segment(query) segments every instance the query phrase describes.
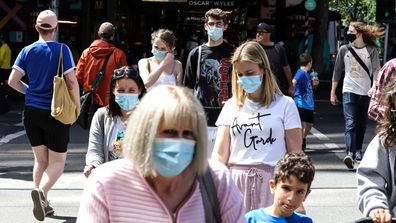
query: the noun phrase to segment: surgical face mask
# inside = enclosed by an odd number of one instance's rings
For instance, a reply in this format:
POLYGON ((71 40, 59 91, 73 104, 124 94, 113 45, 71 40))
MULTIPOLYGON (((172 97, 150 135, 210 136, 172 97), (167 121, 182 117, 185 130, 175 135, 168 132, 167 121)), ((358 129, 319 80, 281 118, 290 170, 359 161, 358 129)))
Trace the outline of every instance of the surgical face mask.
POLYGON ((260 75, 253 75, 251 76, 243 76, 238 78, 237 82, 240 86, 243 89, 248 93, 252 93, 254 92, 261 86, 262 82, 260 78, 260 75))
POLYGON ((216 27, 212 29, 208 28, 207 33, 210 38, 214 41, 216 41, 220 39, 223 35, 223 28, 220 28, 216 27))
POLYGON ((125 111, 131 111, 139 102, 139 94, 129 93, 119 93, 115 95, 115 101, 120 107, 122 109, 125 111))
POLYGON ((356 41, 357 36, 356 38, 356 34, 347 34, 346 36, 346 40, 352 43, 355 39, 356 41))
POLYGON ((185 170, 189 166, 192 161, 195 149, 196 141, 180 138, 156 138, 154 144, 154 166, 156 171, 162 176, 169 178, 175 177, 185 170))
POLYGON ((159 51, 153 48, 151 52, 153 55, 155 59, 155 60, 162 61, 165 57, 167 55, 168 51, 159 51))

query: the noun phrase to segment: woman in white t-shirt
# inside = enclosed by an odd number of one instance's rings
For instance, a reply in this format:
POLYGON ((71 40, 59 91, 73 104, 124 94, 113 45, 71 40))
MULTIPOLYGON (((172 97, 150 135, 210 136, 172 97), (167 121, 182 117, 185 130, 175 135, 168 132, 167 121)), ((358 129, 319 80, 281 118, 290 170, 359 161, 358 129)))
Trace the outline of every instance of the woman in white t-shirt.
POLYGON ((286 152, 301 152, 302 137, 301 130, 301 124, 298 111, 292 98, 283 96, 270 69, 269 63, 264 50, 258 43, 252 41, 243 44, 236 49, 232 58, 233 69, 232 74, 232 89, 233 97, 227 101, 222 110, 216 123, 219 128, 212 157, 212 159, 218 160, 227 165, 231 170, 233 178, 244 196, 245 212, 255 209, 269 206, 273 201, 268 184, 273 174, 275 165, 286 152))
POLYGON ((154 31, 151 35, 152 48, 151 52, 153 55, 152 57, 146 58, 139 60, 138 65, 139 70, 142 78, 147 89, 150 90, 154 87, 162 84, 169 85, 181 85, 182 81, 183 70, 182 65, 180 61, 175 59, 174 54, 175 46, 176 42, 176 38, 172 31, 165 29, 161 29, 154 31))
POLYGON ((90 129, 88 148, 86 156, 86 165, 84 169, 85 176, 88 177, 96 167, 106 162, 117 159, 122 158, 123 151, 122 142, 126 128, 130 115, 146 92, 146 90, 142 79, 137 71, 131 67, 125 66, 115 70, 111 81, 109 105, 98 109, 93 118, 90 129))

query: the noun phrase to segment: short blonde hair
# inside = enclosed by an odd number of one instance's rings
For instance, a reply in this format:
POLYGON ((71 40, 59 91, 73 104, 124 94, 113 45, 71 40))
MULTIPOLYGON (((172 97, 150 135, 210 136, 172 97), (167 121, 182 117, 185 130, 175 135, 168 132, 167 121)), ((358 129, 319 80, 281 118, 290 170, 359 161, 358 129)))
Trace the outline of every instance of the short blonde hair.
POLYGON ((261 87, 261 99, 260 103, 264 106, 269 106, 274 99, 276 93, 283 95, 278 86, 274 76, 270 68, 270 65, 266 54, 264 50, 260 44, 254 41, 248 41, 239 46, 235 51, 232 57, 233 70, 232 71, 232 92, 234 97, 236 97, 238 107, 242 107, 244 103, 246 93, 240 86, 237 82, 238 78, 237 73, 235 69, 235 62, 248 62, 253 63, 258 65, 263 72, 263 79, 261 87))
POLYGON ((199 101, 192 93, 189 89, 182 87, 166 85, 158 86, 147 93, 133 112, 129 120, 123 144, 125 149, 124 153, 125 157, 129 158, 140 171, 143 176, 148 177, 156 177, 156 171, 154 170, 153 155, 153 149, 154 141, 157 136, 161 124, 169 125, 171 126, 178 122, 189 120, 191 121, 193 136, 196 141, 195 152, 192 163, 190 165, 191 169, 198 174, 203 174, 206 170, 208 165, 207 136, 207 132, 206 115, 199 101))

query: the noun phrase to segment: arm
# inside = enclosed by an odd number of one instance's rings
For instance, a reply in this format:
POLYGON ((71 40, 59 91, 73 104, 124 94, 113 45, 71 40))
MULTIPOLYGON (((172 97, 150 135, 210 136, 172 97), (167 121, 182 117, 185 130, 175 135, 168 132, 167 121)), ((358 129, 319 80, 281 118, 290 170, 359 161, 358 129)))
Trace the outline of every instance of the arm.
POLYGON ((379 55, 378 51, 376 47, 373 47, 372 55, 370 55, 372 67, 372 77, 373 81, 372 86, 369 90, 368 93, 368 95, 370 98, 377 85, 378 75, 381 68, 380 64, 379 55))
POLYGON ((224 223, 238 223, 245 222, 244 219, 243 197, 241 193, 236 185, 232 179, 231 173, 225 166, 218 162, 214 161, 209 161, 209 167, 212 171, 211 170, 214 185, 216 189, 218 200, 219 198, 219 203, 222 221, 224 223))
POLYGON ((68 87, 69 91, 73 92, 72 93, 72 96, 77 108, 79 109, 80 107, 80 96, 78 82, 75 73, 75 71, 74 70, 64 75, 67 87, 68 87))
POLYGON ((230 133, 230 127, 228 126, 223 126, 223 125, 218 127, 218 130, 214 147, 212 154, 211 159, 216 160, 224 164, 224 165, 228 165, 228 162, 230 154, 230 140, 231 142, 230 133))
POLYGON ((287 81, 289 86, 288 92, 290 96, 293 96, 294 94, 294 89, 292 81, 292 74, 291 69, 289 65, 282 67, 287 81))
POLYGON ((79 84, 83 86, 84 82, 85 65, 85 60, 86 58, 85 54, 85 50, 81 55, 81 56, 77 64, 76 71, 75 73, 79 84))
POLYGON ((339 81, 341 78, 343 72, 345 72, 344 56, 345 56, 347 50, 348 50, 346 46, 345 45, 341 47, 338 54, 337 55, 336 59, 333 73, 331 90, 330 95, 330 100, 332 105, 337 105, 339 101, 337 98, 336 93, 337 86, 339 81))
POLYGON ((26 94, 26 91, 28 87, 28 85, 21 80, 24 75, 18 70, 14 68, 15 69, 12 69, 10 76, 8 80, 8 85, 19 92, 23 94, 26 94))
POLYGON ((89 139, 88 150, 86 156, 86 166, 84 169, 84 174, 87 178, 94 168, 104 163, 105 159, 105 148, 104 141, 105 143, 104 124, 104 119, 106 115, 106 109, 99 109, 94 115, 91 125, 89 135, 89 139))
POLYGON ((301 152, 302 138, 302 129, 300 128, 295 128, 293 129, 289 129, 285 130, 285 134, 286 148, 288 153, 299 153, 301 152))
POLYGON ((162 73, 165 67, 174 62, 174 56, 172 53, 168 53, 163 61, 161 61, 159 65, 156 69, 152 69, 151 72, 148 70, 148 66, 149 60, 147 59, 143 59, 139 60, 138 65, 140 73, 146 88, 148 88, 152 86, 158 79, 162 73))
POLYGON ((182 86, 183 84, 183 66, 181 62, 179 61, 177 61, 176 77, 176 83, 178 86, 182 86))
POLYGON ((359 166, 357 170, 357 177, 358 183, 357 187, 358 199, 358 206, 360 210, 364 216, 371 216, 371 213, 379 209, 383 209, 385 210, 389 209, 389 200, 390 196, 387 192, 387 186, 391 186, 392 182, 391 183, 392 179, 389 179, 390 173, 390 167, 389 162, 388 151, 382 145, 380 139, 377 135, 370 143, 365 153, 364 157, 359 166))
POLYGON ((95 174, 92 175, 85 184, 79 209, 77 219, 77 223, 105 223, 110 222, 108 214, 109 212, 108 204, 106 202, 104 189, 102 185, 98 180, 95 174))

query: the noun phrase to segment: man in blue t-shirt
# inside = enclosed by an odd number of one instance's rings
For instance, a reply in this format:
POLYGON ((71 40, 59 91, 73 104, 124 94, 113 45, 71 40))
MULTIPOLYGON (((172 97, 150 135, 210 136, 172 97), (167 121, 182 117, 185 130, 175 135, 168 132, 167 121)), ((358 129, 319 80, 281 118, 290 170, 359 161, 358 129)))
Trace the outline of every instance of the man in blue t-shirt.
MULTIPOLYGON (((48 192, 56 182, 63 172, 67 153, 67 147, 69 140, 69 129, 70 125, 65 125, 51 116, 51 103, 53 95, 53 82, 58 70, 58 64, 62 60, 63 67, 62 71, 68 88, 72 93, 73 99, 80 99, 77 79, 75 75, 75 66, 71 52, 68 46, 54 41, 58 28, 58 22, 56 14, 48 9, 39 13, 37 18, 35 28, 39 35, 39 40, 23 48, 17 57, 12 69, 8 83, 12 88, 25 95, 25 107, 23 115, 23 123, 35 157, 33 172, 34 189, 32 190, 31 195, 33 202, 33 213, 36 219, 40 221, 44 220, 46 216, 54 213, 53 209, 48 202, 48 192), (30 83, 24 83, 21 79, 26 75, 30 83), (63 59, 60 59, 61 51, 63 59)), ((80 100, 75 100, 78 110, 80 106, 80 100)))
POLYGON ((320 83, 316 76, 313 79, 308 72, 312 67, 312 59, 310 55, 306 53, 300 54, 300 63, 301 67, 296 73, 292 81, 294 88, 294 100, 299 111, 300 117, 302 123, 303 139, 302 150, 305 151, 306 145, 306 137, 309 133, 313 125, 314 103, 313 86, 315 87, 320 83))

